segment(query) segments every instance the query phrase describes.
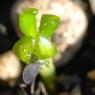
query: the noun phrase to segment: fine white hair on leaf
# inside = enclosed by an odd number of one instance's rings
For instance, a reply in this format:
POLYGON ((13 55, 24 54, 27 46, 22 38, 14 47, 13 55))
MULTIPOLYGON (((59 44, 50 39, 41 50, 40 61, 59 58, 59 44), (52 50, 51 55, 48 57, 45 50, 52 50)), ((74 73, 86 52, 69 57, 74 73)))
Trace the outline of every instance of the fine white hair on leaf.
POLYGON ((24 83, 29 84, 34 80, 39 72, 40 68, 41 68, 41 64, 37 63, 35 64, 30 64, 25 67, 23 73, 23 79, 24 83))

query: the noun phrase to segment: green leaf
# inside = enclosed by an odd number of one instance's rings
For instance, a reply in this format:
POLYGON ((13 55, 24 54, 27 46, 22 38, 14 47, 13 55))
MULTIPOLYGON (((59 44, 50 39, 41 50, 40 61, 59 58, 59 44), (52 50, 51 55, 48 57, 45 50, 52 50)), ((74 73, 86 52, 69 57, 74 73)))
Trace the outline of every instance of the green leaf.
POLYGON ((32 37, 28 37, 26 36, 22 38, 18 41, 17 41, 13 47, 13 51, 17 56, 20 60, 26 63, 33 62, 34 60, 38 60, 37 59, 34 53, 35 51, 34 47, 35 49, 35 41, 32 37))
POLYGON ((22 33, 28 36, 30 36, 34 38, 36 38, 38 35, 36 21, 36 15, 38 12, 38 10, 34 8, 29 8, 31 9, 27 9, 22 12, 19 17, 19 23, 20 29, 22 33))
POLYGON ((35 52, 37 57, 40 59, 45 59, 46 58, 53 57, 58 53, 57 50, 56 46, 51 42, 45 38, 44 37, 40 37, 37 45, 36 46, 36 52, 35 52))
POLYGON ((43 16, 42 14, 41 21, 39 30, 41 34, 41 35, 47 38, 49 38, 53 33, 58 26, 60 22, 60 18, 58 16, 49 14, 44 14, 43 16))
POLYGON ((43 81, 48 88, 50 85, 51 85, 55 78, 55 67, 53 63, 53 61, 50 57, 49 59, 43 60, 41 61, 46 62, 44 61, 48 62, 48 65, 47 65, 43 63, 43 64, 40 70, 40 75, 43 81))

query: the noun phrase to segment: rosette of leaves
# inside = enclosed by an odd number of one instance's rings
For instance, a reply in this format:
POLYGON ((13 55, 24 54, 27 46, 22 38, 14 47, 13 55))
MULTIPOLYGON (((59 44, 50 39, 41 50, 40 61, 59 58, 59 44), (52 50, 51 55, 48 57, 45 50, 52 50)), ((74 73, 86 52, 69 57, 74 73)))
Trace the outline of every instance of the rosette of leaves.
MULTIPOLYGON (((52 59, 51 58, 55 56, 56 56, 57 52, 58 52, 56 46, 49 40, 51 36, 55 30, 58 26, 60 22, 60 18, 58 16, 49 14, 43 14, 41 18, 40 25, 39 29, 37 29, 36 16, 38 12, 39 11, 35 8, 28 8, 30 9, 26 9, 23 11, 22 12, 19 17, 19 24, 20 30, 24 35, 15 43, 13 47, 13 51, 17 56, 20 60, 27 64, 30 64, 26 66, 23 73, 23 78, 24 82, 28 84, 34 79, 35 79, 35 77, 40 70, 39 71, 40 66, 46 63, 49 64, 52 59), (48 62, 44 61, 48 59, 49 60, 48 62), (37 64, 41 64, 38 66, 37 64), (44 63, 42 64, 41 63, 44 63)), ((45 68, 40 68, 43 69, 45 68)))

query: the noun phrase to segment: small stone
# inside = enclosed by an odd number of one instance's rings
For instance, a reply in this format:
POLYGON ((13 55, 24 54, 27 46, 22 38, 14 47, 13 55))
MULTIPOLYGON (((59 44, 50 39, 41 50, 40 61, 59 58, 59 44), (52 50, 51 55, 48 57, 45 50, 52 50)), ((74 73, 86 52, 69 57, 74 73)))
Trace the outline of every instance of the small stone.
POLYGON ((87 73, 87 77, 92 80, 95 80, 95 69, 93 70, 91 70, 91 71, 87 73))
POLYGON ((0 56, 0 79, 3 81, 7 82, 8 81, 10 85, 14 84, 15 80, 20 76, 21 70, 21 66, 19 61, 15 55, 12 51, 9 51, 1 55, 0 56))

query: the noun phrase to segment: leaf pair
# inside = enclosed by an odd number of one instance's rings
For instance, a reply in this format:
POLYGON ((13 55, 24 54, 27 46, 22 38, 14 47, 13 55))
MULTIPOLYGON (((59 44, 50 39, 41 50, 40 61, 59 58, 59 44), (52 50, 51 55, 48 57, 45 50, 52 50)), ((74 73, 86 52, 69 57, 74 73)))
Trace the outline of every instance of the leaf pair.
MULTIPOLYGON (((38 36, 37 28, 36 19, 36 15, 38 12, 38 10, 34 8, 29 8, 31 9, 27 9, 23 11, 20 15, 19 20, 19 24, 21 32, 27 36, 32 36, 33 38, 37 38, 38 36)), ((53 33, 58 26, 60 22, 60 18, 58 16, 49 14, 46 14, 42 15, 40 24, 39 31, 40 35, 41 35, 46 38, 50 38, 53 33)))
POLYGON ((18 41, 16 43, 13 48, 13 50, 20 60, 26 63, 36 62, 35 61, 35 60, 40 59, 44 59, 55 56, 57 52, 57 50, 54 44, 48 40, 42 37, 40 37, 40 38, 37 43, 36 43, 34 38, 26 36, 24 37, 23 37, 18 41))
POLYGON ((36 61, 36 64, 28 64, 25 68, 23 72, 23 80, 26 84, 30 84, 33 80, 35 80, 36 77, 39 72, 41 76, 45 83, 45 84, 49 84, 48 85, 54 80, 55 72, 55 71, 52 59, 50 57, 49 59, 41 60, 40 59, 37 63, 36 61))

